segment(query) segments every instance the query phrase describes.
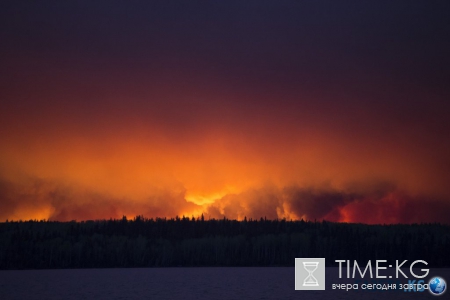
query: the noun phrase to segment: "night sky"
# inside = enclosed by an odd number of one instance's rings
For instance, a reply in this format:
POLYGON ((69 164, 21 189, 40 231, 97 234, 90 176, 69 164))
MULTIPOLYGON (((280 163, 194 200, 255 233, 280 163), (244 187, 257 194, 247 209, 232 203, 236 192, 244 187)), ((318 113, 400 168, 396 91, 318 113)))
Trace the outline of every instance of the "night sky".
POLYGON ((152 217, 199 216, 237 219, 262 217, 372 223, 450 222, 450 1, 444 1, 167 1, 0 1, 0 221, 24 219, 79 220, 143 216, 152 217))

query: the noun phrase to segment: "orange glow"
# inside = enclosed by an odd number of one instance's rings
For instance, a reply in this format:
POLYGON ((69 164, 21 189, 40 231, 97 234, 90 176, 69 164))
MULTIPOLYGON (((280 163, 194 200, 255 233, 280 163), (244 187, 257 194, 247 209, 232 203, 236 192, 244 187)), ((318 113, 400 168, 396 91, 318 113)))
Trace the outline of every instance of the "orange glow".
MULTIPOLYGON (((410 219, 400 216, 407 203, 415 205, 426 196, 431 201, 445 202, 450 196, 447 186, 447 174, 440 161, 444 147, 429 148, 428 143, 419 143, 415 132, 403 131, 402 140, 398 142, 398 135, 380 135, 370 122, 362 123, 362 119, 348 120, 346 116, 336 117, 329 108, 315 119, 312 114, 287 110, 269 112, 260 110, 240 112, 238 108, 231 108, 220 102, 209 114, 198 113, 196 120, 186 125, 176 118, 171 122, 181 122, 175 126, 147 110, 142 109, 146 114, 135 108, 129 112, 124 107, 111 107, 109 112, 85 123, 70 121, 84 116, 86 112, 78 112, 73 116, 69 108, 64 108, 59 115, 50 110, 38 115, 31 113, 15 120, 7 115, 9 127, 0 128, 0 135, 5 142, 0 144, 0 177, 4 201, 0 211, 0 219, 48 218, 62 220, 131 217, 137 215, 151 217, 198 216, 202 214, 215 218, 228 217, 238 219, 251 218, 324 219, 349 222, 399 222, 410 219), (400 192, 407 196, 399 202, 390 195, 400 192), (374 213, 373 217, 363 214, 372 209, 374 213), (123 110, 123 116, 112 113, 123 110), (435 152, 439 155, 435 159, 430 155, 435 152), (388 183, 388 188, 377 185, 388 183)), ((179 105, 186 109, 190 106, 181 101, 179 105)), ((365 116, 368 121, 376 117, 365 116)))
POLYGON ((425 14, 419 19, 421 6, 411 7, 411 11, 364 4, 358 9, 333 9, 328 12, 320 5, 262 3, 223 5, 222 1, 214 1, 205 5, 188 3, 185 9, 159 3, 134 6, 114 6, 98 15, 98 7, 89 5, 34 7, 13 4, 5 6, 1 29, 0 116, 0 219, 48 218, 55 220, 118 218, 142 215, 146 217, 205 216, 211 218, 252 218, 323 219, 352 222, 447 222, 450 211, 450 124, 450 98, 448 56, 450 45, 446 39, 446 14, 425 14), (46 26, 35 26, 43 20, 46 26))
MULTIPOLYGON (((171 217, 175 215, 198 216, 203 213, 212 217, 226 216, 240 220, 247 216, 257 218, 265 215, 274 218, 300 219, 313 217, 307 210, 298 213, 292 210, 282 191, 285 187, 294 186, 319 190, 324 188, 348 192, 352 182, 376 182, 378 178, 394 182, 399 187, 409 191, 413 195, 418 192, 431 192, 425 187, 435 179, 422 176, 429 172, 419 164, 410 164, 412 157, 394 156, 378 148, 366 148, 363 144, 351 142, 344 134, 337 139, 321 132, 298 132, 296 140, 288 142, 277 136, 253 139, 251 143, 225 131, 218 136, 206 134, 199 136, 193 135, 186 141, 169 140, 157 132, 137 131, 131 136, 88 134, 81 138, 76 138, 53 135, 44 142, 36 135, 26 136, 27 147, 23 147, 23 132, 16 135, 21 138, 0 147, 2 170, 2 178, 8 182, 21 186, 25 178, 41 180, 43 190, 29 191, 27 197, 31 198, 39 196, 42 206, 18 205, 11 211, 2 214, 2 219, 53 218, 70 219, 74 218, 119 217, 124 214, 130 216, 144 214, 148 217, 171 217), (64 190, 66 199, 59 202, 48 197, 56 189, 64 190), (264 190, 271 186, 273 198, 264 200, 264 190), (344 146, 348 142, 352 147, 344 146), (102 206, 108 204, 106 209, 102 206)), ((340 217, 335 216, 332 211, 320 216, 331 220, 349 222, 397 222, 396 215, 389 216, 381 211, 370 220, 358 213, 372 203, 356 201, 339 207, 340 217)), ((396 202, 387 195, 371 207, 391 207, 396 202)), ((397 205, 392 208, 397 211, 397 205)))

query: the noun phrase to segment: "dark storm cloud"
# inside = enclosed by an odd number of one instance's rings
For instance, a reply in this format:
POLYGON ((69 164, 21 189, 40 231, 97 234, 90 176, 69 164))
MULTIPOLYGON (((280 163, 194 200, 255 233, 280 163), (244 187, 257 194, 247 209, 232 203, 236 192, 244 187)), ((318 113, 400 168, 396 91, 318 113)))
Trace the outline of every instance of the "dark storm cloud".
MULTIPOLYGON (((142 85, 154 80, 169 84, 172 77, 176 88, 187 88, 180 78, 199 85, 210 76, 219 80, 226 86, 233 85, 272 92, 274 88, 322 91, 325 85, 331 93, 359 93, 367 91, 381 93, 379 85, 391 88, 395 85, 412 87, 416 84, 425 85, 440 92, 445 88, 444 78, 448 73, 450 43, 445 38, 449 26, 447 20, 448 2, 411 2, 405 5, 364 1, 345 5, 331 1, 318 3, 299 1, 228 1, 224 2, 198 1, 158 1, 119 3, 85 1, 33 3, 12 5, 5 1, 2 10, 3 29, 1 33, 4 43, 3 52, 10 66, 24 60, 32 63, 27 67, 42 66, 37 72, 59 69, 57 74, 65 76, 72 71, 86 73, 98 71, 104 76, 115 70, 120 81, 143 80, 142 85)), ((113 88, 107 81, 94 83, 113 88)))
POLYGON ((286 217, 297 218, 305 218, 309 220, 320 219, 326 219, 327 217, 336 218, 340 217, 338 209, 349 203, 357 200, 360 196, 341 191, 326 189, 304 188, 296 186, 291 186, 282 189, 278 189, 274 187, 267 187, 260 189, 254 189, 238 194, 228 195, 218 200, 208 208, 208 213, 214 217, 227 216, 242 219, 243 217, 254 218, 266 217, 270 219, 286 217))
POLYGON ((340 222, 353 222, 374 224, 383 223, 408 223, 437 222, 448 223, 448 215, 450 211, 450 205, 447 199, 437 199, 432 196, 412 196, 399 190, 394 184, 385 182, 371 183, 351 184, 349 190, 338 190, 330 188, 304 188, 296 186, 292 186, 281 189, 269 188, 247 191, 240 194, 227 195, 208 207, 206 216, 220 218, 226 216, 242 219, 246 217, 256 219, 266 217, 270 219, 279 218, 302 218, 308 220, 326 220, 340 222))
POLYGON ((335 210, 344 206, 348 203, 355 201, 359 197, 356 195, 348 194, 344 192, 336 191, 326 191, 310 189, 303 189, 296 187, 288 187, 284 191, 290 210, 298 216, 306 216, 307 219, 325 219, 330 214, 334 214, 339 213, 335 210))
MULTIPOLYGON (((444 2, 409 2, 407 6, 396 3, 360 2, 343 5, 330 0, 318 3, 298 1, 218 1, 157 1, 121 3, 78 1, 71 2, 21 3, 4 1, 0 28, 2 73, 0 94, 5 104, 1 113, 5 127, 21 120, 46 128, 57 121, 72 127, 72 131, 85 133, 93 129, 106 131, 124 128, 123 123, 138 122, 159 129, 176 138, 195 132, 203 132, 209 123, 233 130, 235 125, 251 131, 265 130, 264 124, 279 123, 280 118, 286 127, 317 127, 317 123, 341 130, 395 139, 406 131, 408 141, 415 138, 411 132, 416 132, 419 146, 425 147, 449 129, 446 117, 450 110, 448 100, 450 92, 446 83, 450 77, 450 39, 445 39, 449 26, 447 20, 448 4, 444 2)), ((450 149, 449 141, 437 146, 444 152, 450 149)))

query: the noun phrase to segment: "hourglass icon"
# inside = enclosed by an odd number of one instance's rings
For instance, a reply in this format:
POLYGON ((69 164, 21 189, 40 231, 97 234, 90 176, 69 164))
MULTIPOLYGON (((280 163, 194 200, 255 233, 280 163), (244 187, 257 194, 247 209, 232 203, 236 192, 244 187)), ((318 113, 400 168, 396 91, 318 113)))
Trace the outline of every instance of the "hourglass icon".
POLYGON ((313 276, 313 273, 318 267, 319 262, 303 262, 304 269, 308 272, 309 275, 304 279, 303 286, 319 286, 318 280, 313 276))

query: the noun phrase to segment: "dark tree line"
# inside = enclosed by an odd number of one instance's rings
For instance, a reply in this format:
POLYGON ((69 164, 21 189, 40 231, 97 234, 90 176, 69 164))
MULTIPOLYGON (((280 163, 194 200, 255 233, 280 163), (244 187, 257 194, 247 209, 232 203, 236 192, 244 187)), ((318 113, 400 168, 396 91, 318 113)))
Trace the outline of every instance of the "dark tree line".
POLYGON ((357 260, 362 263, 375 259, 400 260, 406 259, 410 261, 420 259, 427 261, 430 267, 450 267, 450 226, 437 224, 389 225, 374 225, 278 220, 206 220, 202 218, 148 219, 137 217, 130 221, 125 218, 118 220, 110 220, 75 222, 25 221, 0 223, 0 269, 90 268, 127 267, 215 266, 294 266, 294 257, 325 257, 328 265, 334 265, 334 260, 339 259, 357 260))

